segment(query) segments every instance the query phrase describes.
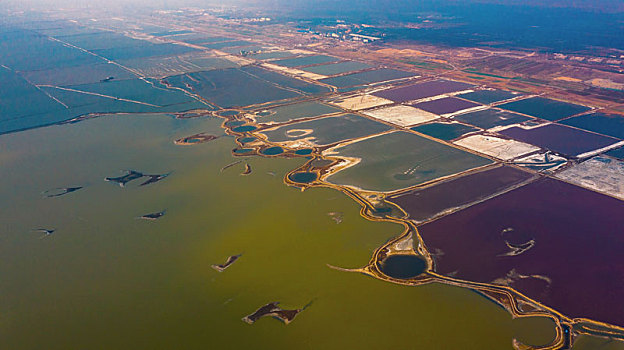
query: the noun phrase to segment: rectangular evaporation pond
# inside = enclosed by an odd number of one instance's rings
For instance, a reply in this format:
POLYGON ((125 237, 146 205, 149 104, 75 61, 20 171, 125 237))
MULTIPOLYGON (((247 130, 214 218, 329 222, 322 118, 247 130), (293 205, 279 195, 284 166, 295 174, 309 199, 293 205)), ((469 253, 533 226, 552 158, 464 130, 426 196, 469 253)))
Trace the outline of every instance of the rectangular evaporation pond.
POLYGON ((485 129, 493 128, 499 126, 503 126, 521 123, 533 119, 523 115, 500 110, 494 109, 487 109, 484 110, 466 113, 454 116, 453 119, 469 124, 485 129))
POLYGON ((28 71, 52 69, 75 66, 100 63, 105 62, 99 58, 75 48, 70 47, 30 31, 19 30, 12 32, 3 34, 0 38, 0 62, 4 65, 16 71, 28 71))
POLYGON ((312 55, 314 56, 309 56, 293 58, 277 60, 272 62, 273 63, 281 66, 288 67, 294 67, 305 66, 309 65, 327 63, 340 61, 340 59, 335 57, 324 55, 312 55))
POLYGON ((624 326, 621 307, 616 307, 624 297, 624 260, 620 251, 624 244, 624 202, 607 196, 550 178, 543 178, 532 183, 419 227, 419 231, 430 251, 440 253, 435 256, 436 272, 465 280, 508 285, 526 295, 572 318, 582 317, 624 326))
POLYGON ((341 109, 317 102, 304 102, 284 106, 257 113, 255 117, 258 123, 267 123, 271 122, 276 123, 280 123, 298 119, 307 118, 340 112, 342 111, 341 109))
POLYGON ((276 51, 272 52, 267 52, 251 55, 248 57, 258 60, 266 60, 282 58, 290 57, 294 56, 294 54, 290 52, 286 51, 276 51))
POLYGON ((520 96, 520 94, 516 92, 501 90, 480 90, 476 91, 458 95, 457 97, 484 104, 490 104, 492 103, 506 100, 520 96))
POLYGON ((591 114, 574 117, 560 121, 561 124, 563 124, 598 133, 619 138, 620 139, 624 139, 624 117, 616 115, 612 115, 601 113, 594 113, 591 114))
POLYGON ((305 94, 317 94, 329 92, 331 90, 324 86, 319 85, 306 82, 302 80, 286 76, 279 73, 254 66, 246 66, 241 68, 241 71, 258 78, 264 80, 280 85, 289 89, 293 89, 305 94))
POLYGON ((101 56, 111 60, 119 60, 137 58, 156 56, 170 56, 184 54, 190 52, 194 52, 199 50, 180 45, 165 43, 167 44, 155 44, 147 42, 138 45, 129 47, 95 50, 93 52, 101 56))
POLYGON ((100 33, 95 33, 76 35, 61 37, 59 39, 67 42, 81 48, 88 50, 97 50, 119 48, 144 45, 145 44, 151 44, 147 41, 130 38, 124 35, 112 32, 98 32, 100 33))
POLYGON ((129 71, 111 63, 98 63, 96 64, 85 65, 33 71, 21 72, 21 75, 34 84, 41 85, 67 86, 74 85, 96 83, 113 76, 114 80, 123 80, 137 78, 137 76, 129 71))
POLYGON ((114 81, 90 84, 70 86, 71 89, 120 98, 151 104, 157 106, 165 106, 191 102, 195 100, 182 92, 178 90, 158 88, 140 79, 130 79, 132 80, 114 81))
POLYGON ((319 80, 320 82, 340 88, 358 85, 362 85, 387 81, 406 78, 415 76, 417 74, 409 72, 386 68, 382 68, 375 70, 357 73, 336 77, 323 79, 319 80))
POLYGON ((442 115, 451 113, 463 110, 478 107, 482 105, 475 103, 463 100, 458 98, 452 97, 446 97, 440 99, 414 104, 413 106, 418 108, 435 114, 442 115))
POLYGON ((547 120, 554 121, 569 117, 592 109, 589 107, 553 100, 541 97, 533 97, 527 99, 505 103, 496 107, 508 110, 547 120))
POLYGON ((183 89, 192 89, 192 92, 198 94, 212 103, 224 108, 238 107, 251 105, 292 98, 302 96, 298 93, 276 86, 271 83, 246 72, 240 69, 234 68, 230 69, 196 72, 168 77, 166 81, 173 86, 183 89))
POLYGON ((326 179, 330 182, 335 184, 355 186, 364 190, 389 192, 425 183, 443 177, 490 164, 491 160, 473 154, 426 138, 409 132, 399 131, 370 138, 330 150, 341 156, 361 159, 359 163, 333 174, 326 179))
POLYGON ((181 99, 173 103, 161 106, 152 104, 139 103, 93 95, 86 94, 53 88, 42 88, 47 92, 70 107, 69 112, 74 117, 91 113, 155 113, 160 112, 164 113, 173 112, 182 112, 194 109, 213 109, 194 99, 181 99))
POLYGON ((163 77, 183 73, 218 69, 235 68, 240 66, 234 62, 220 57, 214 57, 206 56, 206 54, 201 53, 181 56, 150 57, 126 60, 118 60, 120 64, 138 71, 144 76, 153 77, 163 77))
POLYGON ((313 73, 323 75, 329 76, 344 73, 366 69, 373 67, 369 65, 361 62, 351 61, 346 62, 342 62, 322 65, 302 68, 302 70, 313 73))
POLYGON ((503 166, 481 172, 470 174, 422 189, 414 190, 389 199, 390 201, 397 204, 409 214, 409 218, 417 222, 424 222, 452 210, 480 201, 514 186, 521 184, 535 177, 531 173, 507 166, 503 166))
POLYGON ((162 37, 166 36, 175 35, 185 34, 194 33, 190 30, 168 30, 170 31, 166 31, 150 33, 150 35, 158 37, 162 37))
POLYGON ((234 38, 224 37, 198 37, 194 36, 192 37, 186 38, 182 38, 179 40, 190 44, 212 43, 235 40, 234 38))
POLYGON ((91 34, 100 32, 102 31, 91 28, 71 25, 69 26, 65 23, 59 23, 60 27, 48 28, 44 28, 34 29, 36 32, 53 37, 57 37, 73 35, 82 34, 91 34))
POLYGON ((569 156, 575 156, 611 145, 619 141, 613 138, 583 131, 565 126, 556 124, 549 124, 537 127, 530 129, 526 129, 518 127, 513 127, 498 132, 499 133, 520 141, 551 150, 569 156))
MULTIPOLYGON (((15 119, 7 120, 0 120, 0 134, 34 128, 53 124, 91 113, 113 113, 117 112, 132 113, 159 112, 181 112, 199 108, 207 108, 209 107, 189 98, 188 102, 184 102, 161 107, 157 107, 113 99, 92 95, 88 95, 51 88, 42 87, 46 92, 71 107, 67 109, 54 101, 57 104, 63 108, 57 109, 48 107, 43 103, 37 102, 36 98, 26 95, 23 96, 30 99, 28 102, 42 109, 35 114, 26 115, 15 119)), ((25 107, 21 111, 29 111, 25 107)))
POLYGON ((624 160, 624 147, 622 147, 606 152, 605 155, 621 160, 624 160))
POLYGON ((46 95, 44 92, 29 83, 24 79, 15 73, 0 66, 0 80, 2 83, 0 86, 0 121, 5 121, 18 119, 24 117, 33 116, 46 113, 65 110, 64 106, 46 95))
POLYGON ((219 50, 220 49, 229 47, 246 46, 255 45, 256 43, 248 41, 238 40, 234 41, 232 41, 213 43, 202 43, 197 45, 199 45, 207 48, 219 50))
POLYGON ((327 145, 351 139, 359 138, 387 131, 392 128, 388 125, 378 122, 353 114, 347 114, 331 117, 329 117, 286 125, 273 130, 263 131, 270 141, 275 142, 280 142, 295 141, 301 139, 310 139, 316 146, 327 145))
POLYGON ((470 84, 455 81, 443 80, 434 80, 397 88, 382 91, 375 93, 376 96, 392 100, 396 102, 402 102, 426 98, 448 93, 466 90, 473 88, 474 86, 470 84))
POLYGON ((435 122, 433 123, 425 124, 413 127, 410 129, 420 133, 442 140, 447 141, 451 141, 471 132, 479 131, 479 129, 469 126, 458 123, 447 123, 435 122))

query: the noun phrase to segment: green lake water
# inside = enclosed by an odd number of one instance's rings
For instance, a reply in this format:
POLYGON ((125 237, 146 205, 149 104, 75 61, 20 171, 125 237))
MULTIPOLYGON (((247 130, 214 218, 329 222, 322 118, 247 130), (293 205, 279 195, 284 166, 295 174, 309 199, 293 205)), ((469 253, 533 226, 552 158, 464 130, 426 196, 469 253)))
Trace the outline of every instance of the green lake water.
POLYGON ((173 145, 175 139, 201 132, 222 135, 219 119, 175 119, 161 115, 107 117, 0 136, 0 304, 0 349, 240 349, 245 348, 298 349, 511 349, 511 338, 519 336, 528 343, 547 343, 553 335, 550 321, 537 318, 514 320, 506 311, 473 291, 437 284, 415 287, 400 286, 355 273, 332 270, 326 264, 355 268, 365 265, 376 248, 402 231, 399 225, 367 221, 359 215, 359 205, 338 191, 318 187, 304 191, 283 184, 283 175, 302 164, 304 159, 233 158, 234 139, 226 135, 207 143, 188 146, 173 145), (250 326, 240 319, 271 301, 280 301, 283 308, 299 308, 312 302, 290 325, 265 317, 250 326), (138 187, 139 179, 122 188, 103 177, 120 176, 125 168, 152 174, 172 173, 159 183, 138 187), (41 192, 55 187, 86 187, 61 197, 43 199, 41 192), (211 264, 223 264, 229 255, 243 255, 222 274, 212 269, 211 264), (155 221, 138 220, 138 216, 165 210, 167 214, 155 221), (53 234, 43 238, 36 228, 56 228, 53 234), (254 170, 248 177, 240 175, 246 162, 254 170), (330 212, 343 216, 340 225, 331 219, 330 212), (242 159, 241 163, 220 171, 223 166, 242 159))

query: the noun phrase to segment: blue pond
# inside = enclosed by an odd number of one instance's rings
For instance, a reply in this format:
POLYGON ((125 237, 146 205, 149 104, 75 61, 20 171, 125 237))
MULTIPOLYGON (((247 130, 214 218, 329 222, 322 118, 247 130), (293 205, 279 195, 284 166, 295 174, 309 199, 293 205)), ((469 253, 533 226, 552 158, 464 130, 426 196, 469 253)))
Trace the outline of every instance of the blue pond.
POLYGON ((247 143, 255 141, 258 138, 252 137, 243 137, 238 139, 238 142, 243 143, 247 143))
POLYGON ((227 116, 234 116, 239 114, 239 112, 238 111, 229 110, 225 111, 219 112, 219 115, 222 116, 226 117, 227 116))
POLYGON ((300 172, 289 175, 289 179, 294 182, 301 183, 309 183, 317 179, 317 174, 313 172, 300 172))
POLYGON ((235 132, 248 132, 253 131, 257 129, 257 127, 252 125, 242 125, 244 126, 239 126, 232 129, 235 132))
POLYGON ((409 255, 393 255, 383 260, 379 266, 382 272, 388 276, 400 279, 406 279, 418 276, 419 275, 426 271, 427 267, 426 261, 417 256, 409 255))
POLYGON ((308 155, 312 153, 313 151, 313 149, 302 149, 295 151, 295 154, 300 155, 308 155))
POLYGON ((275 146, 274 147, 270 147, 262 151, 261 153, 265 155, 277 155, 283 153, 284 151, 281 147, 275 146))

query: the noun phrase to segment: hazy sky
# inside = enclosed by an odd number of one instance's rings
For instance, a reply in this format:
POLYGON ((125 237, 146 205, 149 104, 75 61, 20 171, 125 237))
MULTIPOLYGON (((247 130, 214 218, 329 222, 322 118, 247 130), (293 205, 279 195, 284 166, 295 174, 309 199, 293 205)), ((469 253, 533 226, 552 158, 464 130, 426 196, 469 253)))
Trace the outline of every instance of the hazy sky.
POLYGON ((0 6, 5 7, 38 8, 51 9, 73 7, 117 8, 125 6, 153 8, 174 8, 187 6, 204 7, 223 5, 237 5, 243 7, 252 5, 269 9, 273 9, 277 7, 294 9, 301 8, 313 8, 319 6, 330 8, 335 5, 340 8, 351 7, 355 8, 362 7, 371 9, 416 8, 425 4, 430 6, 455 4, 464 5, 475 3, 493 3, 502 4, 558 7, 587 8, 600 11, 615 11, 624 12, 624 0, 619 0, 0 0, 0 6))

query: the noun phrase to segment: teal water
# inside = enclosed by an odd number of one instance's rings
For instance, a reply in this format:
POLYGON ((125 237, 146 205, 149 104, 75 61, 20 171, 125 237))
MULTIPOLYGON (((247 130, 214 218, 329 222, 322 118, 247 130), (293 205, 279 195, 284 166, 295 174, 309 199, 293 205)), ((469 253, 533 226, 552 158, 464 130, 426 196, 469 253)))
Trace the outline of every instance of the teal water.
POLYGON ((274 146, 276 147, 270 147, 262 151, 261 153, 265 155, 278 155, 283 153, 284 151, 284 149, 280 147, 274 146))
POLYGON ((289 179, 293 181, 293 182, 302 183, 309 183, 317 179, 317 177, 318 177, 316 173, 308 172, 300 172, 289 175, 289 179))

